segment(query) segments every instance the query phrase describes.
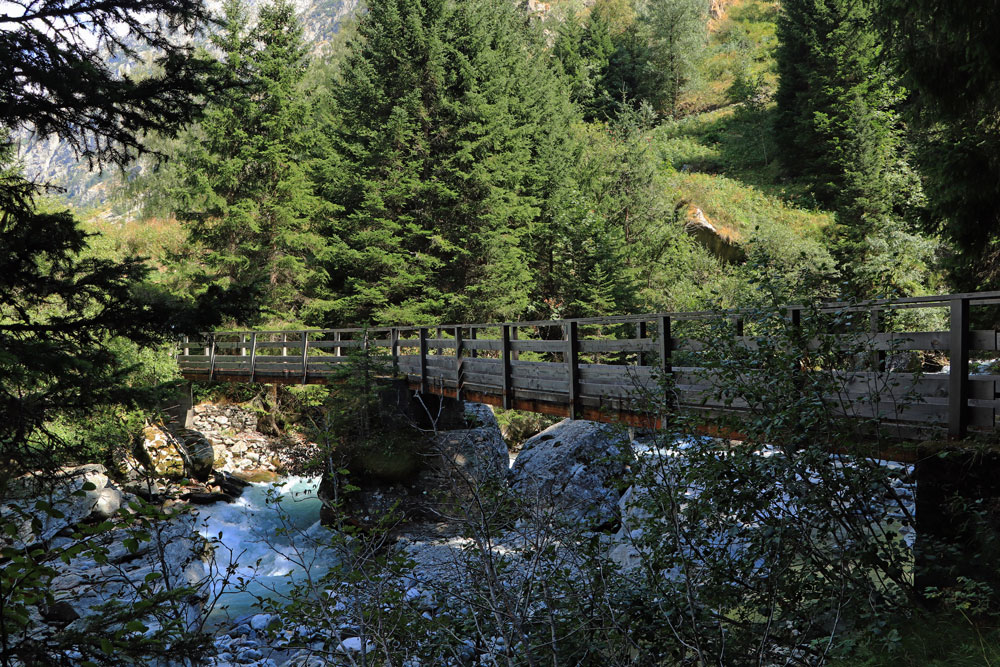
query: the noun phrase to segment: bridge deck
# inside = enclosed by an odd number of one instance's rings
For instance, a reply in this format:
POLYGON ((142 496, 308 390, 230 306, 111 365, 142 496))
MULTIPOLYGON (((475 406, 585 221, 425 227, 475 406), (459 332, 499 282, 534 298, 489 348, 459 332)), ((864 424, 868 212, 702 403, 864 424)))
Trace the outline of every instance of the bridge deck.
MULTIPOLYGON (((177 357, 184 377, 193 381, 317 384, 328 382, 353 351, 364 347, 381 350, 393 374, 406 377, 414 389, 473 401, 555 415, 646 425, 655 423, 657 411, 662 409, 663 379, 668 377, 673 408, 719 412, 750 408, 740 396, 720 396, 714 373, 697 365, 706 348, 707 330, 712 323, 727 322, 731 341, 751 351, 770 344, 763 327, 751 321, 748 313, 726 312, 657 314, 555 321, 327 330, 214 332, 201 339, 180 341, 177 357)), ((969 375, 969 353, 987 356, 1000 349, 1000 338, 995 330, 969 330, 970 306, 1000 303, 1000 293, 937 296, 853 304, 831 304, 815 310, 797 306, 786 309, 788 326, 801 326, 801 317, 834 317, 840 330, 827 334, 844 353, 835 367, 821 370, 839 379, 836 393, 822 397, 844 416, 875 419, 904 438, 946 434, 958 439, 971 430, 989 431, 995 429, 1000 375, 969 375), (935 308, 947 313, 948 331, 882 332, 883 323, 910 308, 935 308), (904 354, 930 351, 946 357, 953 372, 926 374, 895 370, 904 354)))

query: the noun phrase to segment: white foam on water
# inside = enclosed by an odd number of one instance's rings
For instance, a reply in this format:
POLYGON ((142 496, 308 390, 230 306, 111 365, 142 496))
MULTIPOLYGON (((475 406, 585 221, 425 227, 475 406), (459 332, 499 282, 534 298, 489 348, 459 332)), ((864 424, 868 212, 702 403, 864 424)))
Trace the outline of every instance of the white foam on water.
POLYGON ((215 560, 211 585, 212 596, 221 593, 219 607, 210 614, 210 625, 218 625, 259 611, 258 597, 278 597, 306 575, 319 576, 331 566, 330 531, 320 524, 319 517, 321 502, 317 496, 320 477, 293 477, 274 483, 250 484, 233 503, 218 503, 196 510, 200 534, 214 544, 215 560), (231 570, 228 584, 226 578, 227 570, 231 570), (240 579, 248 583, 244 586, 238 585, 240 579))

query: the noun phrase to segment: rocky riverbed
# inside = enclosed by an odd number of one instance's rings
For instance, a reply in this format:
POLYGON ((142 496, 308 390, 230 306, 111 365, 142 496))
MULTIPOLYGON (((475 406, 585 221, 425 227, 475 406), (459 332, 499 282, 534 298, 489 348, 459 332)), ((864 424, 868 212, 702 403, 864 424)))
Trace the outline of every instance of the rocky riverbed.
MULTIPOLYGON (((299 475, 318 448, 301 437, 278 438, 258 432, 255 412, 237 405, 197 405, 192 429, 147 428, 145 442, 118 475, 94 465, 66 469, 47 479, 43 488, 26 479, 0 510, 5 518, 23 515, 15 540, 57 551, 72 548, 80 527, 124 519, 135 501, 145 499, 170 516, 151 519, 146 528, 151 538, 134 542, 127 526, 118 525, 100 535, 101 556, 85 555, 59 565, 51 584, 55 602, 32 619, 42 633, 84 628, 99 602, 135 597, 135 585, 157 571, 160 587, 191 586, 197 591, 176 607, 192 628, 203 627, 214 634, 214 654, 206 664, 255 666, 355 664, 362 651, 379 651, 394 642, 411 642, 413 657, 404 664, 486 665, 513 651, 511 634, 469 630, 457 645, 448 628, 475 619, 475 605, 512 605, 523 622, 551 622, 537 589, 538 581, 560 580, 564 595, 590 589, 595 563, 626 575, 645 558, 636 541, 646 517, 639 502, 650 490, 621 484, 648 456, 682 456, 683 442, 665 451, 651 441, 634 441, 624 430, 585 421, 563 421, 528 439, 512 464, 490 407, 467 404, 465 428, 429 434, 431 445, 421 471, 409 481, 367 485, 345 509, 361 529, 348 536, 320 526, 319 476, 299 475), (31 504, 43 495, 58 505, 61 514, 30 524, 31 504), (312 600, 296 614, 280 612, 294 588, 298 601, 312 600), (393 508, 402 519, 375 531, 378 518, 393 508), (331 565, 342 565, 349 577, 324 577, 331 565), (440 645, 450 647, 447 658, 427 660, 440 645), (224 581, 238 592, 222 595, 224 581)), ((901 483, 899 495, 912 504, 912 490, 901 483)))

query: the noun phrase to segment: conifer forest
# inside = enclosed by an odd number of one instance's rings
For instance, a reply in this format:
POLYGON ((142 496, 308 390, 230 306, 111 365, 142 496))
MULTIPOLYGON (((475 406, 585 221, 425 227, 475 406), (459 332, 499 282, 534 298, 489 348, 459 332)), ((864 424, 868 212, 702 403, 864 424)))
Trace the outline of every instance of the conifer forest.
POLYGON ((11 0, 0 3, 0 667, 45 665, 470 666, 571 665, 945 667, 1000 663, 1000 170, 1000 3, 909 0, 11 0), (550 409, 517 410, 506 399, 512 375, 545 387, 543 364, 568 364, 573 399, 580 355, 584 383, 615 366, 639 367, 631 414, 657 414, 652 422, 562 420, 550 409), (232 353, 262 364, 295 358, 301 382, 219 382, 218 355, 232 353), (462 399, 462 348, 505 371, 503 407, 462 399), (924 416, 958 396, 973 429, 885 433, 886 412, 924 416), (399 372, 398 328, 419 332, 421 386, 399 372), (427 364, 457 372, 454 392, 427 393, 427 364), (846 420, 828 401, 839 394, 864 407, 865 419, 846 420), (182 374, 179 353, 211 365, 208 382, 182 374), (305 384, 310 362, 335 357, 323 384, 305 384), (648 328, 613 318, 649 313, 661 324, 648 328), (600 341, 646 339, 633 354, 600 341), (719 411, 689 410, 692 392, 719 411))

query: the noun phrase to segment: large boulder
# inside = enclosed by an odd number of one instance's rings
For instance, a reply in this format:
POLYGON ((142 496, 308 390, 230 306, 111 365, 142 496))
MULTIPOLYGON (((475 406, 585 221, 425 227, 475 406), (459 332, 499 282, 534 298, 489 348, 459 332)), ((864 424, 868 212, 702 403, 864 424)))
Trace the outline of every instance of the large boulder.
POLYGON ((158 477, 173 478, 191 477, 203 481, 211 476, 216 457, 211 441, 199 432, 191 429, 182 429, 172 432, 162 426, 154 425, 146 427, 142 446, 136 451, 136 455, 147 471, 158 477))
POLYGON ((99 504, 98 513, 118 511, 114 504, 114 490, 108 487, 108 478, 105 467, 96 463, 80 466, 66 467, 49 474, 37 473, 11 480, 6 493, 9 502, 0 505, 0 521, 12 523, 18 527, 15 535, 8 536, 13 544, 19 546, 29 546, 38 542, 47 542, 65 529, 75 525, 91 516, 99 504), (38 525, 33 527, 33 520, 38 520, 38 525))
POLYGON ((619 517, 619 489, 632 456, 630 438, 617 427, 581 420, 564 420, 526 441, 511 469, 511 483, 515 491, 527 497, 526 501, 532 506, 553 511, 565 521, 595 527, 615 524, 619 517))
POLYGON ((215 453, 212 442, 201 433, 190 429, 185 429, 174 432, 179 443, 182 452, 186 471, 188 476, 201 481, 207 481, 212 474, 215 460, 215 453))
MULTIPOLYGON (((93 537, 91 544, 104 552, 99 562, 88 549, 67 563, 58 562, 53 565, 58 572, 51 582, 51 590, 57 602, 71 607, 74 615, 79 618, 71 629, 84 629, 87 617, 97 612, 92 608, 113 599, 125 602, 138 600, 137 587, 145 581, 154 590, 183 587, 200 590, 209 582, 204 539, 198 534, 194 516, 180 515, 167 520, 154 522, 147 533, 149 539, 137 539, 130 528, 116 528, 93 537)), ((197 615, 201 603, 198 595, 187 598, 187 613, 190 619, 197 615)))
POLYGON ((136 456, 149 473, 161 477, 171 477, 178 478, 184 476, 184 459, 177 441, 168 430, 158 425, 152 425, 145 428, 143 433, 144 439, 141 448, 136 450, 136 456))
POLYGON ((432 439, 425 464, 417 477, 415 487, 441 509, 450 513, 466 505, 472 494, 489 486, 495 487, 506 482, 509 462, 509 454, 498 423, 491 407, 487 405, 467 403, 465 407, 466 423, 468 428, 443 431, 438 432, 432 439))

